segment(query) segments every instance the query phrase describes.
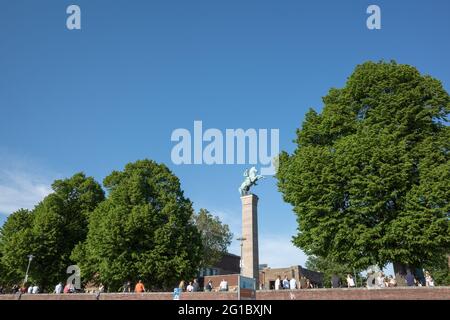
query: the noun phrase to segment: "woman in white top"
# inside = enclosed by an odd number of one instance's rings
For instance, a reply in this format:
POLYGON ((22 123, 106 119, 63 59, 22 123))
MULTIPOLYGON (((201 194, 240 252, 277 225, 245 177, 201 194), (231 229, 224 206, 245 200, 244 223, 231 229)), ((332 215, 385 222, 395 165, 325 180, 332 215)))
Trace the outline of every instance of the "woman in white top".
POLYGON ((280 290, 281 281, 281 277, 279 276, 278 276, 275 282, 275 290, 280 290))
POLYGON ((353 277, 349 274, 348 273, 347 277, 346 281, 347 279, 348 288, 352 288, 355 287, 355 283, 353 277))
POLYGON ((426 286, 429 287, 434 287, 434 281, 431 276, 429 272, 427 270, 426 273, 426 278, 425 276, 426 282, 426 286))

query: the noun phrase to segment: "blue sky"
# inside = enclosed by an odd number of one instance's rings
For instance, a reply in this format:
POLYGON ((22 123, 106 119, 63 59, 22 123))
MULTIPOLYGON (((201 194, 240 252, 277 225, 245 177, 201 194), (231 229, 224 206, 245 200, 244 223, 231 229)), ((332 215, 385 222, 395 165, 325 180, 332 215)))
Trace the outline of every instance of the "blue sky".
MULTIPOLYGON (((280 129, 280 149, 293 151, 295 134, 309 106, 321 111, 322 98, 331 87, 342 87, 356 65, 368 60, 391 60, 416 66, 420 71, 442 80, 446 89, 450 91, 450 63, 449 58, 450 4, 447 0, 423 1, 362 1, 276 1, 252 0, 131 1, 71 0, 9 1, 1 0, 0 8, 0 222, 17 207, 32 207, 48 192, 51 181, 82 171, 100 181, 113 170, 121 170, 126 163, 144 158, 166 163, 181 180, 183 188, 197 210, 204 206, 229 224, 237 237, 240 233, 241 205, 237 190, 242 180, 242 172, 249 165, 173 165, 170 155, 174 144, 170 139, 172 131, 178 128, 193 130, 194 120, 202 120, 204 128, 231 129, 239 128, 280 129), (80 5, 82 14, 82 30, 69 31, 66 27, 66 8, 71 4, 80 5), (371 4, 380 5, 382 14, 382 30, 366 29, 366 8, 371 4)), ((259 197, 260 263, 268 263, 271 267, 304 264, 306 256, 291 245, 290 239, 296 232, 296 221, 290 206, 284 203, 273 178, 269 177, 253 190, 259 197)), ((229 250, 239 254, 239 245, 235 240, 229 250)))

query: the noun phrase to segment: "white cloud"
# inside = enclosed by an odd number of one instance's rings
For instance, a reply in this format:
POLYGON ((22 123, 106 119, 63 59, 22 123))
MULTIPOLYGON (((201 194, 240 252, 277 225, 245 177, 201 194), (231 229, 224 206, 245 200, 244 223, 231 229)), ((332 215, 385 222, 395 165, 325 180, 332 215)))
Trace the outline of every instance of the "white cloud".
POLYGON ((31 209, 32 208, 47 195, 51 192, 50 184, 45 182, 43 178, 26 172, 13 171, 7 170, 0 170, 0 214, 8 215, 18 209, 23 208, 31 209))
POLYGON ((0 220, 15 211, 21 208, 31 209, 47 195, 51 192, 51 182, 55 178, 55 174, 49 174, 48 171, 42 169, 40 165, 26 157, 14 155, 4 150, 0 150, 0 220))
POLYGON ((282 267, 288 267, 296 265, 300 265, 304 267, 307 257, 303 252, 292 244, 290 235, 274 235, 276 234, 269 235, 259 234, 259 246, 260 256, 259 258, 260 264, 268 264, 268 266, 273 268, 282 267))

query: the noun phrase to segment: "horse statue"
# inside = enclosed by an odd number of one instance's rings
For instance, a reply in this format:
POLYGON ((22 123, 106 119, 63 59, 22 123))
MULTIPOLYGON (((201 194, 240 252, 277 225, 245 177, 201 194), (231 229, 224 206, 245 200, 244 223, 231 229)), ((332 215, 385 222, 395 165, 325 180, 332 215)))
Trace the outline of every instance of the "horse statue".
POLYGON ((250 188, 255 185, 257 185, 256 182, 261 179, 265 177, 257 174, 258 170, 254 167, 251 168, 246 170, 245 171, 243 175, 245 178, 239 189, 239 192, 241 196, 249 195, 250 193, 250 188))

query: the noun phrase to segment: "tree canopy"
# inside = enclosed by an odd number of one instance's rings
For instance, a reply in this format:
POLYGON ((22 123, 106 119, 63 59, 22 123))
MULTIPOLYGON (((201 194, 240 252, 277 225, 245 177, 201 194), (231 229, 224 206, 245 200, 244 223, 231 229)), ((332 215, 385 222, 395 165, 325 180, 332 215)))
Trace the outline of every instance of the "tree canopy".
POLYGON ((78 173, 70 178, 56 181, 52 184, 53 193, 44 198, 32 211, 21 209, 10 215, 2 227, 0 233, 0 249, 1 263, 4 270, 3 280, 12 283, 19 283, 23 281, 28 263, 28 255, 34 255, 29 272, 29 281, 36 284, 45 289, 52 288, 57 282, 65 280, 68 276, 66 272, 67 267, 73 264, 70 256, 75 245, 86 238, 89 214, 104 198, 104 193, 100 185, 92 177, 87 177, 82 173, 78 173))
POLYGON ((308 253, 346 264, 355 269, 364 269, 371 265, 383 266, 390 262, 413 266, 422 266, 435 257, 449 252, 450 246, 449 218, 450 206, 450 131, 447 125, 450 106, 450 98, 440 82, 432 77, 420 74, 414 67, 393 62, 368 62, 357 66, 344 87, 340 89, 333 88, 323 99, 324 105, 321 114, 311 109, 306 115, 302 127, 297 130, 296 149, 292 154, 282 152, 277 176, 279 188, 285 201, 292 204, 298 223, 298 233, 293 240, 294 244, 308 253))
POLYGON ((230 231, 228 224, 222 224, 218 216, 213 216, 207 209, 200 209, 199 213, 194 216, 194 223, 201 236, 202 242, 203 252, 200 265, 202 267, 210 267, 217 263, 227 251, 228 247, 231 243, 233 235, 230 231))
POLYGON ((165 165, 149 160, 141 160, 126 165, 124 171, 114 171, 104 179, 104 185, 108 191, 108 197, 92 213, 89 220, 89 229, 86 241, 75 248, 72 256, 81 269, 83 279, 102 283, 112 290, 117 290, 126 281, 143 280, 147 288, 162 289, 172 288, 182 279, 192 278, 197 272, 202 253, 201 237, 191 218, 194 213, 191 201, 185 198, 178 179, 165 165))

